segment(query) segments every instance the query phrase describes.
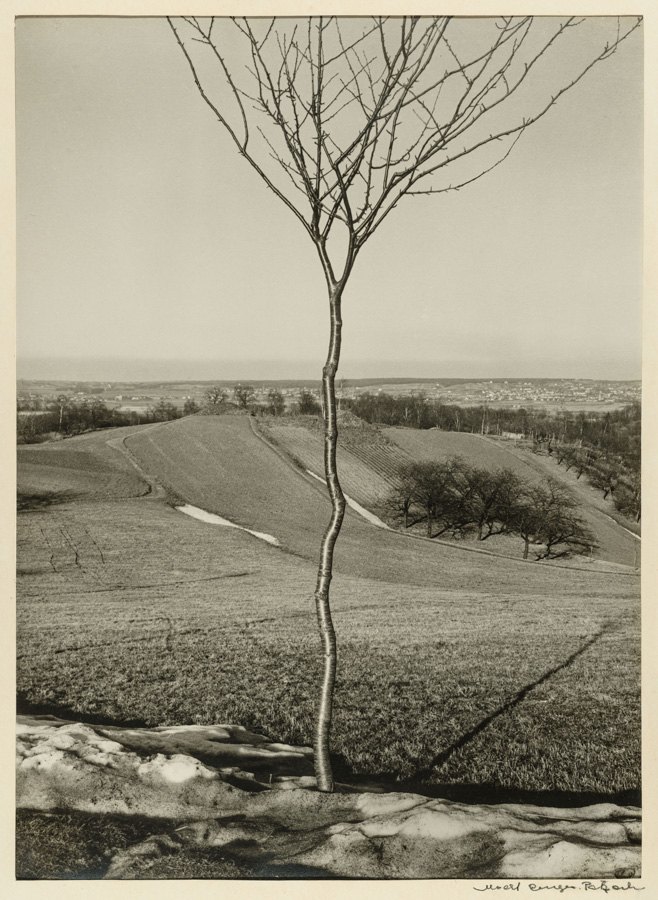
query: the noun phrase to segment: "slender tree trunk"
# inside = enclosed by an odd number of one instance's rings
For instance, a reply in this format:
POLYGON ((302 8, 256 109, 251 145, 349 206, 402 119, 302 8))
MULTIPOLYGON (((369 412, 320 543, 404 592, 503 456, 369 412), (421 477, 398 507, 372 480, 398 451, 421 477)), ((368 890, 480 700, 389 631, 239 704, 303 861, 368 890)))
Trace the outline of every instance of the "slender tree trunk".
POLYGON ((529 540, 526 536, 524 539, 525 544, 524 549, 523 558, 524 560, 528 558, 529 548, 529 540))
POLYGON ((314 743, 315 767, 318 790, 330 793, 333 789, 333 777, 329 754, 329 737, 337 660, 337 644, 331 616, 329 597, 334 548, 344 518, 345 500, 339 481, 336 462, 337 428, 335 377, 339 362, 342 324, 340 311, 342 284, 330 290, 331 334, 327 359, 323 370, 322 385, 324 429, 324 460, 326 481, 332 504, 332 515, 322 540, 319 566, 315 594, 316 609, 324 656, 324 667, 321 694, 317 713, 314 743))

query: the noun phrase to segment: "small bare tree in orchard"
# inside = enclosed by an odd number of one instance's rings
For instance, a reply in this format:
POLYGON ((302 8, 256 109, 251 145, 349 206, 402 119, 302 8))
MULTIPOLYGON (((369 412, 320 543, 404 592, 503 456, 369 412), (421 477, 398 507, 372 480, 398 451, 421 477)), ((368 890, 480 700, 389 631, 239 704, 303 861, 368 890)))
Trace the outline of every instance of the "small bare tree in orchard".
POLYGON ((225 390, 218 385, 209 387, 205 390, 203 395, 205 403, 208 407, 217 407, 222 405, 226 399, 227 394, 225 390))
POLYGON ((292 213, 315 246, 326 284, 330 318, 329 350, 322 375, 326 481, 333 509, 321 546, 315 601, 324 650, 324 674, 314 742, 318 789, 329 792, 334 787, 328 749, 336 663, 336 642, 329 604, 333 554, 346 507, 336 468, 337 424, 335 382, 341 347, 341 300, 360 251, 404 197, 454 191, 490 172, 507 157, 525 130, 542 117, 599 62, 608 58, 640 23, 639 19, 608 19, 608 37, 602 36, 603 20, 519 17, 461 20, 447 17, 265 19, 185 17, 168 21, 201 96, 232 141, 237 152, 292 213), (560 48, 559 63, 551 68, 550 57, 560 48))
POLYGON ((255 396, 255 390, 253 386, 239 383, 233 387, 233 394, 239 408, 244 410, 248 410, 249 406, 253 401, 255 396))

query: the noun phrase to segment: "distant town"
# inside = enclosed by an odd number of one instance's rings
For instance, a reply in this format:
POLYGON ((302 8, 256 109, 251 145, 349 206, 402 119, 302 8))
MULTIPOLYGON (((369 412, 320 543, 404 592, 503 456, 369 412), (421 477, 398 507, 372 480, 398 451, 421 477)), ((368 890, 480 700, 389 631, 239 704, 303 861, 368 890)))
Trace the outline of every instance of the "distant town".
MULTIPOLYGON (((384 378, 348 380, 337 378, 337 395, 342 399, 355 399, 364 393, 399 395, 423 395, 432 400, 443 399, 447 403, 469 406, 486 406, 513 409, 523 408, 579 410, 607 410, 621 408, 641 399, 641 381, 609 381, 582 379, 442 379, 384 378)), ((18 410, 25 411, 42 409, 58 397, 65 396, 78 400, 99 400, 116 410, 140 412, 157 403, 164 401, 182 409, 188 401, 201 402, 210 386, 217 385, 230 393, 238 381, 109 382, 38 381, 20 379, 17 384, 18 410)), ((282 394, 287 406, 292 406, 303 389, 319 396, 319 381, 307 380, 250 381, 246 379, 241 382, 253 387, 253 400, 265 402, 270 391, 277 389, 282 394)))

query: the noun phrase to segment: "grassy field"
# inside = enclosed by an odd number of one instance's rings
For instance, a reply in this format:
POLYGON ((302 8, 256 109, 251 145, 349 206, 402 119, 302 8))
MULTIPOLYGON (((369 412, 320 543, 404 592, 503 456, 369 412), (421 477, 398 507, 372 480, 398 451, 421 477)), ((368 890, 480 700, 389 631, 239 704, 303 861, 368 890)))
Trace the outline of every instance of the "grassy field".
MULTIPOLYGON (((146 491, 144 482, 107 482, 104 499, 82 474, 69 485, 77 500, 28 509, 18 516, 18 680, 20 708, 95 720, 152 724, 238 722, 294 743, 309 743, 321 663, 312 598, 317 548, 328 510, 322 491, 257 438, 246 417, 212 417, 123 432, 128 446, 149 473, 156 475, 185 500, 280 538, 286 550, 271 547, 247 534, 191 520, 146 491)), ((348 513, 332 591, 340 654, 333 747, 339 779, 378 779, 461 799, 532 799, 538 802, 583 802, 602 797, 636 799, 639 786, 639 586, 637 577, 520 563, 380 531, 348 513)), ((107 447, 112 432, 52 444, 53 460, 41 475, 40 489, 56 492, 70 475, 77 452, 98 453, 100 472, 112 461, 126 473, 136 472, 117 450, 107 447)))
MULTIPOLYGON (((314 567, 240 533, 195 522, 156 502, 136 501, 106 505, 101 519, 97 503, 26 514, 20 553, 23 569, 19 624, 19 684, 24 700, 69 714, 150 724, 236 722, 262 728, 285 741, 309 742, 319 665, 311 593, 314 567), (54 529, 63 529, 78 550, 51 557, 54 529), (101 564, 86 535, 103 551, 101 564), (50 539, 47 545, 37 540, 43 529, 50 539)), ((335 581, 333 606, 341 651, 334 744, 341 774, 509 790, 595 792, 612 793, 637 787, 637 603, 619 588, 607 597, 521 595, 505 597, 344 577, 335 581)))
POLYGON ((120 428, 109 431, 96 432, 80 436, 74 439, 34 445, 22 445, 17 448, 18 480, 18 509, 25 509, 78 498, 97 499, 121 498, 142 495, 148 488, 128 459, 107 444, 107 440, 120 440, 126 433, 137 430, 120 428))
MULTIPOLYGON (((636 524, 622 521, 610 500, 604 501, 600 493, 548 458, 515 448, 511 442, 498 442, 478 435, 432 430, 427 431, 398 427, 379 430, 371 426, 358 427, 348 422, 339 432, 338 462, 341 484, 348 495, 378 515, 384 514, 381 501, 389 493, 397 468, 413 460, 440 460, 452 455, 460 455, 471 465, 494 469, 510 468, 529 483, 539 483, 551 476, 562 482, 577 498, 581 513, 596 537, 597 547, 587 561, 575 557, 568 565, 587 565, 592 558, 595 562, 637 568, 640 564, 640 543, 629 531, 640 532, 636 524)), ((259 428, 303 468, 319 474, 323 472, 323 439, 318 420, 309 418, 300 421, 271 419, 259 428)), ((497 535, 478 545, 475 535, 465 541, 465 545, 521 559, 524 542, 516 536, 497 535)))
MULTIPOLYGON (((641 526, 638 522, 623 515, 616 510, 612 496, 604 500, 602 491, 591 486, 584 476, 579 478, 574 468, 567 471, 565 466, 558 464, 554 456, 549 456, 542 453, 537 454, 523 450, 512 441, 501 441, 499 447, 507 454, 522 460, 528 466, 532 467, 539 475, 554 477, 562 481, 572 492, 580 502, 598 510, 622 525, 624 529, 640 536, 641 532, 641 526)), ((495 442, 494 438, 486 438, 490 442, 495 442)))
MULTIPOLYGON (((126 439, 127 446, 146 471, 151 472, 177 496, 194 505, 227 518, 247 528, 275 536, 287 551, 314 562, 331 511, 325 488, 275 452, 255 435, 248 416, 193 417, 140 431, 126 439)), ((335 558, 337 572, 402 583, 489 590, 493 582, 497 593, 512 593, 525 588, 529 576, 534 590, 551 593, 559 586, 573 585, 575 576, 552 564, 542 566, 531 562, 500 560, 470 545, 449 545, 381 531, 374 536, 372 527, 356 514, 348 509, 335 558)), ((608 590, 605 578, 599 583, 602 591, 608 590)))

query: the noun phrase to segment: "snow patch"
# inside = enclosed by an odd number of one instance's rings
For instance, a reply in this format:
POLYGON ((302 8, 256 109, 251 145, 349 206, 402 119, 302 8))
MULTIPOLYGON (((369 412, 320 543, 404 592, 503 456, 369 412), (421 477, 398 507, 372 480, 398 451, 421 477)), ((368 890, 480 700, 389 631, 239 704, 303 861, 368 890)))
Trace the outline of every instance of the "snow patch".
POLYGON ((605 516, 629 534, 641 542, 641 536, 622 525, 614 518, 608 514, 604 513, 605 516))
POLYGON ((177 510, 198 520, 208 523, 237 529, 245 532, 274 546, 280 546, 278 539, 268 534, 259 532, 245 528, 229 520, 186 503, 185 505, 176 507, 177 510))
POLYGON ((110 814, 174 821, 173 830, 114 853, 106 879, 160 877, 149 869, 162 854, 210 849, 221 854, 225 846, 239 857, 243 843, 245 860, 259 864, 258 847, 263 845, 263 860, 282 866, 308 866, 334 877, 381 879, 499 878, 602 879, 639 877, 641 861, 641 810, 607 804, 561 809, 519 804, 469 805, 406 793, 372 793, 343 785, 333 794, 319 793, 310 771, 312 749, 274 742, 236 725, 178 726, 147 729, 91 726, 32 716, 19 718, 17 805, 22 809, 54 811, 76 810, 97 815, 110 814))
POLYGON ((218 776, 194 759, 181 754, 168 758, 158 754, 154 759, 139 766, 138 775, 145 776, 159 775, 166 781, 176 785, 200 777, 212 780, 218 776))
MULTIPOLYGON (((368 510, 344 493, 345 500, 348 506, 355 510, 360 515, 369 522, 376 526, 388 530, 392 530, 384 522, 368 510)), ((326 483, 324 479, 307 468, 307 473, 317 480, 324 484, 326 483)))

